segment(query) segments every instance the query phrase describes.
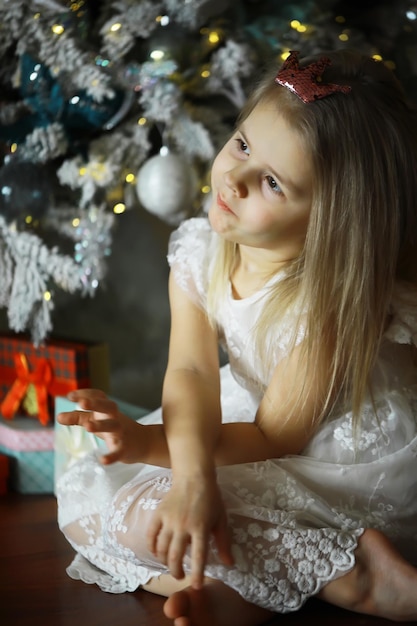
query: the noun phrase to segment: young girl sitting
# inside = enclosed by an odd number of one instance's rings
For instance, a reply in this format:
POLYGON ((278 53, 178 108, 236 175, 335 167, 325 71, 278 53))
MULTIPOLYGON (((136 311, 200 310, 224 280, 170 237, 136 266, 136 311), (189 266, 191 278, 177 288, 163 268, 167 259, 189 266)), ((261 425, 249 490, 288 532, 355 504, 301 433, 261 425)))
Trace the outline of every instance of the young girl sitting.
POLYGON ((352 610, 398 621, 417 620, 417 521, 417 118, 393 75, 384 64, 351 52, 340 51, 299 61, 295 52, 255 89, 239 119, 236 131, 216 158, 212 170, 212 202, 207 217, 186 220, 172 236, 169 252, 172 324, 168 364, 163 389, 162 410, 137 423, 120 413, 115 403, 98 390, 80 390, 69 395, 81 408, 57 417, 61 424, 82 426, 106 440, 108 454, 85 457, 64 474, 57 487, 60 527, 78 554, 68 573, 114 593, 144 588, 169 597, 163 611, 178 626, 200 625, 253 626, 268 620, 274 612, 297 611, 312 595, 352 610), (227 350, 228 364, 219 368, 218 342, 227 350))

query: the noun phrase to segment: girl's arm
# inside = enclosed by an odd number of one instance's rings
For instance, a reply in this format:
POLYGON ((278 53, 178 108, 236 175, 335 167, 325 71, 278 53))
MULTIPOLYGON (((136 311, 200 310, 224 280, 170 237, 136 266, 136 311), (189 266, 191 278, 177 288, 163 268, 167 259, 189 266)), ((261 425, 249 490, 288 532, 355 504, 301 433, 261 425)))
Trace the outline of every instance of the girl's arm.
POLYGON ((171 274, 169 289, 171 310, 171 329, 168 364, 164 381, 162 399, 163 418, 172 471, 172 487, 154 513, 148 532, 148 548, 169 567, 172 576, 183 578, 183 556, 190 543, 192 567, 192 585, 200 587, 203 581, 203 572, 210 535, 214 536, 220 556, 226 563, 232 563, 225 511, 216 479, 215 462, 215 453, 221 430, 220 383, 217 333, 210 325, 204 312, 198 308, 175 282, 171 274))
POLYGON ((196 306, 178 285, 171 274, 169 285, 171 316, 171 327, 168 363, 163 385, 162 400, 163 420, 170 454, 171 464, 174 476, 183 475, 214 474, 214 452, 216 448, 221 426, 220 383, 218 345, 217 333, 210 325, 204 312, 196 306))
MULTIPOLYGON (((171 420, 184 399, 189 403, 196 392, 195 404, 201 399, 208 416, 207 421, 191 418, 190 422, 183 418, 178 419, 177 428, 172 427, 172 450, 179 460, 176 466, 178 475, 182 467, 185 474, 204 475, 205 466, 210 474, 214 465, 227 465, 261 460, 299 453, 310 439, 314 431, 316 416, 320 414, 325 396, 326 369, 317 363, 313 372, 309 375, 299 347, 291 356, 277 366, 270 384, 259 407, 254 423, 231 423, 218 426, 219 406, 215 396, 211 398, 213 406, 205 396, 204 387, 209 396, 219 383, 217 377, 205 380, 196 372, 168 372, 164 389, 173 407, 171 420), (204 445, 211 435, 214 442, 214 448, 204 445), (187 383, 181 382, 182 376, 188 379, 187 383), (186 391, 188 385, 193 389, 186 391), (311 391, 303 394, 307 388, 311 391), (197 385, 199 378, 200 390, 197 385)), ((170 468, 172 463, 164 428, 161 424, 143 426, 118 411, 117 404, 99 390, 87 389, 72 392, 67 396, 83 408, 56 416, 60 423, 67 425, 79 425, 103 438, 106 442, 109 452, 103 456, 103 464, 109 464, 119 460, 126 463, 141 462, 170 468)), ((198 409, 190 414, 197 417, 198 409)))
POLYGON ((287 455, 300 453, 310 440, 319 423, 327 397, 330 375, 329 360, 325 353, 318 354, 313 369, 309 364, 301 344, 295 348, 289 356, 278 363, 257 411, 254 423, 237 423, 223 424, 216 449, 215 465, 228 465, 277 458, 287 455))

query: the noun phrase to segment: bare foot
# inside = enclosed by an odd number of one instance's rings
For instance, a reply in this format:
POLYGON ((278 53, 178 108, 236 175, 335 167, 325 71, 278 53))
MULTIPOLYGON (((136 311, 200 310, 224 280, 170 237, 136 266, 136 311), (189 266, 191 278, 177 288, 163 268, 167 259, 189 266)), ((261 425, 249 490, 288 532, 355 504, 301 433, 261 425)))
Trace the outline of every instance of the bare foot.
POLYGON ((167 617, 174 620, 174 626, 230 626, 230 624, 239 624, 239 626, 259 626, 272 617, 273 613, 245 601, 237 592, 218 581, 209 580, 200 591, 189 587, 175 593, 167 599, 164 605, 164 612, 167 617))
POLYGON ((328 584, 320 592, 319 597, 328 602, 352 611, 384 618, 399 622, 417 620, 417 570, 404 560, 386 537, 378 531, 373 529, 367 529, 361 537, 355 554, 356 560, 355 566, 351 572, 328 584))

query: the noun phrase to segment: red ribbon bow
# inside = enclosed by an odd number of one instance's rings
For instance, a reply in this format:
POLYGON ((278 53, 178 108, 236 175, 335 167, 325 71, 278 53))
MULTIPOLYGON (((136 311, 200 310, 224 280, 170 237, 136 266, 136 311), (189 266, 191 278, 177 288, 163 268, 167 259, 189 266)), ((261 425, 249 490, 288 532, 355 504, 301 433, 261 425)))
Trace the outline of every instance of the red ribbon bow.
POLYGON ((12 419, 17 411, 25 395, 30 384, 34 386, 36 392, 38 407, 38 418, 41 424, 46 426, 49 421, 48 400, 48 389, 51 383, 52 377, 52 372, 51 367, 46 358, 37 358, 35 364, 35 369, 30 373, 27 361, 25 354, 16 354, 14 357, 17 377, 8 393, 1 403, 0 407, 2 414, 5 419, 12 419))

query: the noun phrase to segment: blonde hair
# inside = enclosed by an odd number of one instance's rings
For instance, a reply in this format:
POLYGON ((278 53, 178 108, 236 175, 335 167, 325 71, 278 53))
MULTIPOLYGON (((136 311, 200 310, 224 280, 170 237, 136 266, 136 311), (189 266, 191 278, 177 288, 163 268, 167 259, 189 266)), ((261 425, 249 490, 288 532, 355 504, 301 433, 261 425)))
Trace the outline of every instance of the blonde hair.
MULTIPOLYGON (((395 281, 417 282, 417 116, 394 75, 384 64, 354 52, 345 50, 325 54, 332 60, 323 77, 324 82, 351 85, 350 94, 337 93, 307 105, 286 88, 273 83, 276 70, 266 76, 249 98, 237 123, 243 121, 259 103, 274 104, 279 112, 299 135, 312 159, 313 171, 312 206, 305 243, 300 255, 288 264, 285 280, 277 282, 270 293, 257 327, 257 344, 261 354, 268 352, 268 333, 287 311, 295 308, 306 313, 303 347, 308 371, 313 371, 324 349, 328 363, 329 379, 326 404, 317 419, 322 419, 342 394, 358 424, 361 404, 369 388, 370 376, 389 317, 395 281)), ((215 320, 216 305, 237 262, 237 246, 222 240, 208 295, 209 315, 215 320)), ((303 61, 309 63, 323 55, 316 55, 303 61)), ((296 324, 293 341, 295 347, 297 329, 296 324)))

